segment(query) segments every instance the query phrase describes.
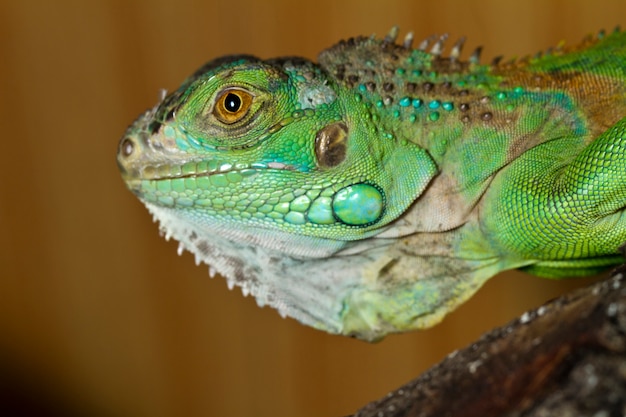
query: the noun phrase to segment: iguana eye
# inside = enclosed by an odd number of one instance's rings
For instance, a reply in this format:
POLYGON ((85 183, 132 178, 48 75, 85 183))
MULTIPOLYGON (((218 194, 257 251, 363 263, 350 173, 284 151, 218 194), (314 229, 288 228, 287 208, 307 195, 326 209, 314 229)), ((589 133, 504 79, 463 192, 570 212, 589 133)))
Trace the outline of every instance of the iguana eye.
POLYGON ((251 106, 254 96, 249 92, 241 89, 229 88, 221 92, 217 98, 213 110, 213 115, 221 122, 227 124, 232 124, 238 122, 246 116, 251 106))

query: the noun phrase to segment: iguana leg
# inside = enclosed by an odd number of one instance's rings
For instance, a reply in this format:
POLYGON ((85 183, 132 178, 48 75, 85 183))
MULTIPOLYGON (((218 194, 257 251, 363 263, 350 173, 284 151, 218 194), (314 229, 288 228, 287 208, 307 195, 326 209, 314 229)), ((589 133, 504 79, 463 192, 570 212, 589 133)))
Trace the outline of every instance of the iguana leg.
POLYGON ((484 225, 489 232, 485 234, 496 241, 494 247, 502 247, 527 259, 534 259, 538 262, 531 268, 531 272, 546 276, 557 277, 599 271, 609 265, 619 263, 618 247, 626 241, 626 118, 618 122, 592 142, 579 150, 576 140, 564 138, 543 143, 526 152, 495 179, 485 199, 484 225), (579 152, 575 155, 567 155, 567 152, 579 152))

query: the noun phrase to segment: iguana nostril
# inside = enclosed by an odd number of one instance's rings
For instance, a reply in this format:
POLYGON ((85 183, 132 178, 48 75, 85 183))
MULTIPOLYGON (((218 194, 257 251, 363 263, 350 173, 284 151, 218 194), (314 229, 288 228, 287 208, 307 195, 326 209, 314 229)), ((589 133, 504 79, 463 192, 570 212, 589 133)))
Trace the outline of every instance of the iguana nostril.
POLYGON ((120 146, 120 151, 123 157, 128 157, 133 153, 135 146, 134 142, 130 139, 128 138, 124 138, 121 143, 120 146))

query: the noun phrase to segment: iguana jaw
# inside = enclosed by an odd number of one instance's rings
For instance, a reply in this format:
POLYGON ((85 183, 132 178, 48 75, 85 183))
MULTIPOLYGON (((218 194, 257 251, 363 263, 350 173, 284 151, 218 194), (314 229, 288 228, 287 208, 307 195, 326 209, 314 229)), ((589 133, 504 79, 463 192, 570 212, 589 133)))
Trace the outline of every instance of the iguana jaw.
MULTIPOLYGON (((336 248, 335 240, 343 242, 360 239, 380 233, 382 225, 376 224, 382 217, 387 222, 402 209, 386 198, 381 186, 359 173, 358 167, 351 173, 334 174, 302 164, 294 165, 280 155, 274 158, 271 151, 264 155, 254 148, 230 152, 206 148, 196 151, 194 143, 204 144, 186 134, 184 127, 172 120, 155 130, 154 110, 148 112, 128 129, 120 144, 118 155, 118 163, 128 187, 146 203, 174 208, 183 211, 204 211, 207 218, 217 218, 219 224, 229 224, 231 228, 273 230, 278 234, 282 233, 313 237, 332 242, 331 247, 336 248), (386 202, 391 203, 391 211, 385 207, 386 202)), ((414 163, 413 153, 405 153, 403 157, 409 165, 414 163)), ((285 248, 285 253, 292 255, 307 252, 289 248, 285 248)), ((321 132, 328 132, 338 124, 330 123, 321 132)), ((268 247, 274 247, 270 239, 268 247)), ((362 159, 354 158, 361 164, 362 159)))

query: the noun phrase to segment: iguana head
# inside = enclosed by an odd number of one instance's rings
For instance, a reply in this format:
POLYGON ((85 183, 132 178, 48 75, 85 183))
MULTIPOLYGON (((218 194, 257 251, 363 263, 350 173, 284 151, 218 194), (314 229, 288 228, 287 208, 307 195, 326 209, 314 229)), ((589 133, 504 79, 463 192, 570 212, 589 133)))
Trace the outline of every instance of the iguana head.
POLYGON ((245 228, 255 235, 264 234, 267 240, 257 244, 275 249, 270 233, 292 235, 304 243, 279 249, 303 257, 316 256, 306 237, 345 242, 368 237, 399 216, 431 178, 434 167, 423 150, 392 138, 380 138, 354 95, 342 92, 320 68, 303 59, 287 59, 264 62, 251 57, 231 57, 209 63, 186 81, 181 87, 131 126, 121 142, 118 161, 128 185, 145 203, 176 210, 180 216, 199 220, 199 226, 208 219, 219 222, 235 235, 245 228), (424 170, 409 169, 398 171, 401 166, 411 167, 424 161, 424 170))
POLYGON ((229 286, 240 285, 245 295, 250 291, 261 305, 268 303, 300 321, 331 332, 349 333, 370 339, 399 328, 379 329, 377 307, 346 324, 352 292, 367 287, 376 292, 377 271, 396 261, 375 254, 390 242, 374 238, 403 214, 435 175, 436 167, 427 152, 412 142, 381 129, 369 102, 364 102, 358 91, 344 88, 321 67, 303 59, 293 58, 264 61, 248 56, 233 56, 208 63, 128 128, 119 145, 118 164, 126 183, 160 222, 162 231, 180 241, 181 245, 228 279, 229 286))

